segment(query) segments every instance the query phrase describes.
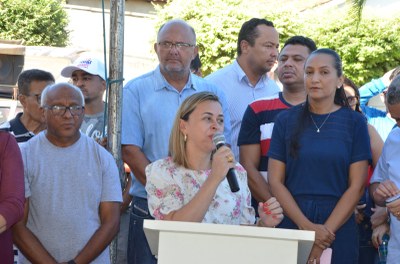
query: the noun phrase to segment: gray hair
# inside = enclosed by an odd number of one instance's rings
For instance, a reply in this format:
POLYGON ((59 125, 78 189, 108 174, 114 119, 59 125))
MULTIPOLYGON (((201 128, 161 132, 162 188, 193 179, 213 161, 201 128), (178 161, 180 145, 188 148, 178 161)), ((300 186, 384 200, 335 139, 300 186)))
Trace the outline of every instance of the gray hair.
POLYGON ((81 104, 83 107, 85 104, 84 97, 82 92, 79 88, 72 84, 71 83, 61 82, 62 83, 51 84, 53 85, 48 85, 43 91, 41 97, 41 107, 47 106, 46 105, 48 98, 48 94, 50 91, 58 89, 62 87, 67 87, 65 88, 71 89, 78 93, 80 98, 81 104))
POLYGON ((388 90, 386 96, 387 103, 390 105, 394 105, 400 103, 400 75, 399 75, 393 79, 388 88, 388 90))
POLYGON ((192 41, 194 41, 194 43, 190 43, 195 45, 196 43, 196 34, 194 28, 190 25, 184 20, 180 19, 173 19, 168 21, 162 25, 161 26, 158 31, 157 36, 157 42, 159 42, 159 38, 160 34, 164 28, 164 27, 169 26, 175 24, 179 24, 185 27, 187 28, 185 29, 189 29, 190 34, 191 32, 192 41))

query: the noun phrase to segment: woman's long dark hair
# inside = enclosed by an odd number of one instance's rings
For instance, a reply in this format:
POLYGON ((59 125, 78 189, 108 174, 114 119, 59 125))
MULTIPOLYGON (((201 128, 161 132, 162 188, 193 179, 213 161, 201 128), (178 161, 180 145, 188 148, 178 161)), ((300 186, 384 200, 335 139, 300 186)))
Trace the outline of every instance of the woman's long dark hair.
MULTIPOLYGON (((298 157, 298 153, 301 146, 299 142, 302 134, 306 127, 310 124, 311 120, 310 117, 311 113, 309 107, 308 95, 305 102, 301 107, 302 108, 299 112, 299 117, 297 118, 297 122, 292 135, 291 140, 289 154, 292 158, 296 159, 298 157)), ((306 65, 308 60, 313 56, 320 54, 325 54, 331 56, 334 60, 334 67, 336 70, 338 78, 343 75, 342 62, 339 55, 333 50, 326 48, 316 50, 310 54, 306 62, 304 68, 306 65)), ((350 108, 346 96, 343 85, 340 88, 336 89, 334 100, 334 104, 350 108)))

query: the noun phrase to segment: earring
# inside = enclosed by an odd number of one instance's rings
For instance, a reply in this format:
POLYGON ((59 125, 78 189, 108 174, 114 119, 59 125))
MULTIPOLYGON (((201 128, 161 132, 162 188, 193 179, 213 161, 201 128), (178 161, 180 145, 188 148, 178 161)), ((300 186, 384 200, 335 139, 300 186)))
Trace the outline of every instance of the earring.
POLYGON ((187 136, 188 135, 184 134, 184 142, 188 141, 187 140, 187 136))

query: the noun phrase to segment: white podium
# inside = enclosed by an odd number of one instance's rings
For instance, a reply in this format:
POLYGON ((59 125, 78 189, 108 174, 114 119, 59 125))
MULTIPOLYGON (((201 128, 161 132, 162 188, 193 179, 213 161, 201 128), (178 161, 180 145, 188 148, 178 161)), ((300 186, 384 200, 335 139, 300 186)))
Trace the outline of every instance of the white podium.
POLYGON ((315 238, 315 231, 309 231, 296 230, 272 228, 264 228, 252 226, 241 226, 199 223, 170 221, 144 220, 144 231, 151 249, 152 253, 158 257, 158 264, 211 264, 215 263, 226 264, 243 264, 280 263, 285 264, 306 263, 315 238))

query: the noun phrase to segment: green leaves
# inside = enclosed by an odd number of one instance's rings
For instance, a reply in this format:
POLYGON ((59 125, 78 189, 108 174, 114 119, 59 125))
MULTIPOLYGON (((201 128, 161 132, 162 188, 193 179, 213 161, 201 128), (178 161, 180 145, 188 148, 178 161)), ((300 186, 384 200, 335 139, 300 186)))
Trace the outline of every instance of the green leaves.
MULTIPOLYGON (((345 74, 350 78, 358 85, 362 85, 374 78, 380 77, 387 71, 399 65, 400 65, 400 35, 395 32, 400 32, 400 17, 391 19, 381 19, 370 17, 363 17, 358 26, 354 24, 353 18, 344 16, 339 19, 335 11, 323 14, 323 19, 320 17, 317 18, 320 24, 312 31, 306 30, 308 36, 314 39, 319 47, 328 47, 337 51, 341 57, 343 62, 345 74)), ((305 20, 304 23, 310 24, 311 20, 305 20)))
POLYGON ((367 0, 347 0, 351 6, 349 11, 349 15, 354 19, 357 25, 358 26, 362 18, 362 12, 367 0))
POLYGON ((66 46, 69 32, 66 29, 68 22, 67 14, 62 8, 60 1, 56 0, 0 0, 0 38, 7 39, 19 39, 24 40, 26 45, 41 46, 66 46))
MULTIPOLYGON (((290 12, 288 6, 272 6, 261 0, 248 1, 244 0, 226 0, 222 1, 208 0, 174 0, 162 7, 157 8, 157 27, 168 20, 174 18, 181 18, 189 22, 194 28, 197 34, 197 41, 203 65, 203 73, 206 75, 227 65, 236 57, 236 49, 238 33, 242 24, 247 20, 253 17, 263 17, 272 21, 280 34, 281 47, 285 40, 294 35, 302 35, 312 38, 320 48, 327 47, 334 49, 341 55, 346 75, 359 85, 381 76, 390 69, 400 65, 400 17, 383 19, 367 17, 364 16, 358 25, 354 21, 354 17, 350 16, 347 9, 321 10, 314 11, 310 10, 302 12, 290 12)), ((359 7, 361 3, 356 3, 359 7)))

